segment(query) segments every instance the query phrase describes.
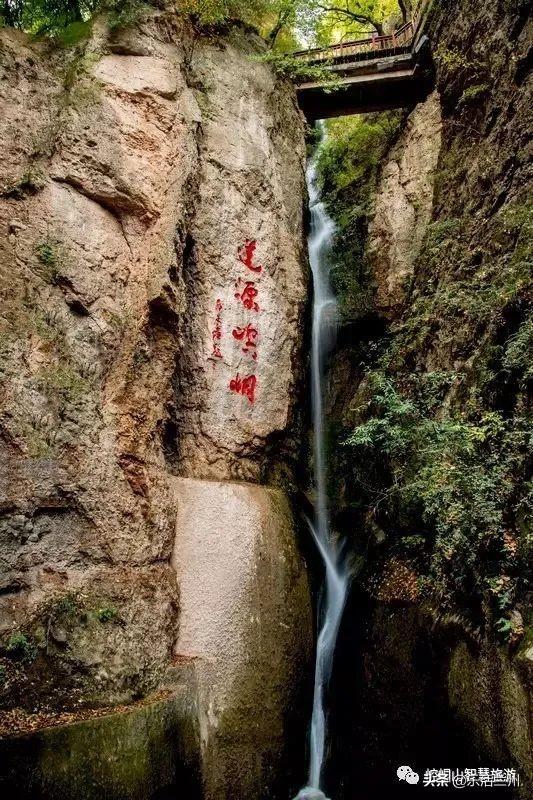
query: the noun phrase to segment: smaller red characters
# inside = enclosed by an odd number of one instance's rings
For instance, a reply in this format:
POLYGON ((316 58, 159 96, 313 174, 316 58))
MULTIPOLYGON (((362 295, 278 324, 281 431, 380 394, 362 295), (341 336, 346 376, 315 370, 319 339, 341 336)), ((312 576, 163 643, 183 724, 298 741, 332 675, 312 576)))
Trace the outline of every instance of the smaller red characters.
POLYGON ((250 323, 245 327, 238 327, 233 329, 232 334, 235 339, 243 342, 242 352, 246 354, 250 354, 253 359, 257 360, 257 353, 256 349, 257 345, 256 340, 258 336, 258 331, 250 323))
POLYGON ((238 248, 237 252, 239 260, 251 271, 257 273, 261 273, 263 269, 261 265, 253 265, 253 259, 257 244, 256 240, 246 239, 244 244, 238 248))
POLYGON ((243 281, 240 277, 235 284, 235 287, 238 291, 234 294, 235 298, 241 301, 244 307, 248 310, 259 312, 260 309, 258 304, 255 299, 258 295, 258 291, 255 287, 255 281, 243 281), (244 284, 244 287, 241 292, 242 284, 244 284))
POLYGON ((218 343, 222 338, 222 333, 221 314, 223 307, 222 301, 217 298, 215 305, 216 314, 215 323, 212 334, 213 346, 212 353, 212 357, 222 359, 222 353, 218 343))
POLYGON ((229 386, 230 391, 234 392, 248 398, 248 399, 252 405, 255 400, 255 392, 257 385, 257 380, 255 375, 251 375, 242 379, 238 372, 236 377, 230 381, 229 386))

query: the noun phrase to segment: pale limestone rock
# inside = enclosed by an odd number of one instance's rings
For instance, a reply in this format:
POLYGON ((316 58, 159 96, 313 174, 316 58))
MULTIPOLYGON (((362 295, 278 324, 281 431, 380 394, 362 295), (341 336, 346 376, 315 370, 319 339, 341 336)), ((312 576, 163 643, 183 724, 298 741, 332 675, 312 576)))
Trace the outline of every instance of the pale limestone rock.
POLYGON ((233 48, 215 49, 196 48, 193 64, 201 84, 208 87, 203 94, 204 117, 200 152, 199 197, 192 233, 195 245, 190 264, 189 304, 186 316, 187 358, 187 377, 179 410, 179 467, 181 474, 205 478, 239 478, 256 481, 262 477, 265 450, 273 439, 290 426, 298 375, 295 365, 300 346, 306 281, 303 265, 302 198, 304 194, 304 151, 302 129, 289 93, 278 93, 273 75, 263 64, 250 68, 250 56, 233 48), (230 390, 230 381, 238 375, 243 378, 253 375, 256 381, 254 400, 230 390), (257 240, 252 266, 261 265, 262 273, 255 273, 238 260, 238 249, 247 240, 257 240), (248 354, 243 352, 243 343, 233 338, 233 330, 251 325, 258 333, 248 354), (246 281, 254 281, 258 310, 247 308, 234 295, 244 292, 246 281), (222 302, 220 357, 213 357, 213 333, 215 328, 217 299, 222 302))
POLYGON ((391 314, 403 300, 405 282, 412 274, 433 209, 433 181, 441 144, 441 131, 442 125, 439 94, 434 91, 425 102, 418 105, 410 115, 397 143, 391 152, 382 170, 377 188, 375 205, 369 227, 367 253, 376 284, 376 306, 382 313, 391 314))
MULTIPOLYGON (((279 84, 267 67, 252 60, 246 34, 241 46, 207 38, 196 40, 191 66, 193 32, 177 16, 151 9, 136 28, 110 33, 98 22, 83 54, 43 45, 13 31, 1 30, 0 147, 0 404, 0 635, 21 628, 42 642, 50 605, 73 592, 87 594, 88 619, 53 620, 68 638, 70 656, 53 640, 42 646, 28 683, 11 681, 12 701, 37 705, 52 687, 39 683, 42 661, 53 659, 54 701, 83 698, 103 702, 125 700, 158 684, 179 631, 178 583, 170 562, 176 527, 177 500, 173 472, 224 478, 240 474, 258 481, 279 454, 290 448, 298 378, 293 362, 302 344, 301 318, 306 287, 302 229, 304 129, 290 89, 279 84), (228 307, 223 319, 225 346, 233 343, 231 327, 244 321, 231 302, 231 283, 238 275, 237 247, 246 237, 258 239, 257 257, 265 264, 262 279, 257 403, 228 391, 233 371, 244 368, 237 349, 225 349, 224 361, 214 369, 209 358, 213 302, 221 291, 228 307), (114 608, 122 624, 96 623, 95 608, 114 608)), ((294 635, 295 619, 279 604, 272 607, 294 635)), ((256 514, 251 534, 260 539, 263 529, 256 514)), ((277 587, 266 569, 263 582, 274 592, 277 587)), ((280 693, 276 714, 288 695, 280 693)))
MULTIPOLYGON (((129 277, 131 254, 120 223, 112 213, 94 201, 86 197, 68 185, 51 182, 44 188, 40 198, 41 207, 49 210, 46 222, 46 237, 57 242, 57 268, 74 293, 94 314, 102 298, 110 298, 118 304, 123 288, 129 277)), ((121 309, 117 304, 116 312, 120 313, 121 309)))
POLYGON ((129 94, 146 93, 157 94, 170 99, 175 97, 178 87, 176 71, 169 69, 168 59, 145 56, 121 55, 109 55, 101 58, 97 63, 93 71, 93 75, 104 83, 109 84, 129 94))
POLYGON ((284 755, 295 744, 286 741, 286 730, 299 705, 298 684, 302 689, 312 647, 312 621, 309 589, 304 566, 297 550, 290 507, 282 491, 241 483, 178 479, 175 487, 178 509, 173 563, 181 590, 181 624, 175 650, 178 660, 193 665, 198 691, 198 712, 202 745, 205 800, 227 797, 277 797, 275 789, 284 755))

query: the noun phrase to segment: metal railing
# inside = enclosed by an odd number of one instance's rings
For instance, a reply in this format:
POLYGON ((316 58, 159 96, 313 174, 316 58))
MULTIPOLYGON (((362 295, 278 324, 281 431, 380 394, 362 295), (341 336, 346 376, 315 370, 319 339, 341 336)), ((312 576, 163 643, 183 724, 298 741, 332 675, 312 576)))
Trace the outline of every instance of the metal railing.
POLYGON ((381 36, 374 34, 366 38, 347 42, 343 42, 323 48, 315 48, 294 52, 293 56, 311 64, 319 64, 325 62, 333 64, 343 63, 408 52, 414 43, 429 6, 431 0, 421 0, 414 11, 412 19, 403 25, 393 33, 381 36))

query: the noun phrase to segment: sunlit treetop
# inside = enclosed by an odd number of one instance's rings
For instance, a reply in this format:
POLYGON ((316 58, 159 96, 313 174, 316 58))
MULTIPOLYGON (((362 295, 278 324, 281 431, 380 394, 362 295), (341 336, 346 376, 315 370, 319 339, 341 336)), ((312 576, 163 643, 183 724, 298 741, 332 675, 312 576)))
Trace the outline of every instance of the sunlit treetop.
MULTIPOLYGON (((203 23, 218 23, 230 20, 241 20, 256 27, 273 48, 287 52, 306 45, 325 44, 357 37, 373 31, 380 34, 395 27, 410 16, 411 0, 174 0, 178 12, 192 15, 203 23)), ((120 22, 129 22, 133 16, 132 11, 148 4, 138 0, 0 0, 0 23, 23 29, 35 34, 58 35, 71 26, 86 25, 95 14, 105 11, 113 13, 120 22)))
POLYGON ((383 34, 386 28, 392 29, 409 19, 413 0, 185 0, 185 9, 196 14, 205 21, 218 21, 229 18, 238 18, 257 26, 263 35, 278 49, 287 51, 306 44, 326 44, 360 36, 374 31, 379 35, 383 34))
POLYGON ((402 12, 397 0, 330 0, 311 0, 315 6, 313 23, 311 29, 317 42, 321 44, 328 44, 345 40, 355 39, 373 32, 382 35, 402 23, 402 12))

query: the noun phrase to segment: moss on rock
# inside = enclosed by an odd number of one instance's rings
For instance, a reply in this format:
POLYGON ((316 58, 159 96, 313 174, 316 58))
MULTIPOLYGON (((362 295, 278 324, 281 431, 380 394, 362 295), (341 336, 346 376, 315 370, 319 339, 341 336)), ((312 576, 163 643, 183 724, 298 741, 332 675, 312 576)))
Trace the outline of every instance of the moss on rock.
POLYGON ((198 735, 183 696, 176 696, 125 711, 61 726, 47 728, 17 737, 0 739, 0 793, 11 800, 137 800, 185 797, 191 800, 199 796, 195 788, 198 774, 195 762, 198 746, 198 735))

